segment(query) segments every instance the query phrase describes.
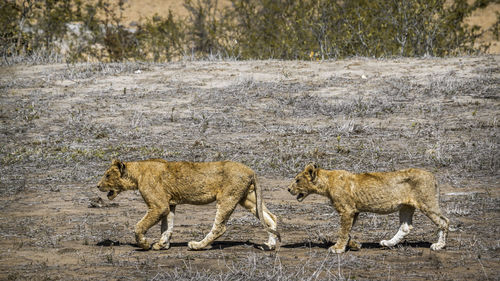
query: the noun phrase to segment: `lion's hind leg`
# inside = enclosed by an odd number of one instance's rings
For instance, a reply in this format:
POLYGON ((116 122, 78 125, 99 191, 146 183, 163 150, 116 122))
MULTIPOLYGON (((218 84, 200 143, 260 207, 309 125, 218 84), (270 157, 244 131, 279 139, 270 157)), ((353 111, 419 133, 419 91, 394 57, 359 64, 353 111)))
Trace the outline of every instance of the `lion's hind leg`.
MULTIPOLYGON (((246 198, 240 202, 240 205, 249 211, 257 217, 256 200, 255 192, 251 191, 246 198)), ((269 228, 276 231, 277 229, 277 217, 269 211, 263 203, 263 211, 264 221, 269 228)), ((275 249, 278 237, 274 234, 268 231, 269 235, 268 242, 265 244, 268 249, 271 250, 275 249)))
POLYGON ((449 230, 449 219, 443 216, 439 207, 439 187, 433 174, 428 173, 422 175, 423 177, 420 181, 421 183, 415 188, 418 188, 423 196, 418 198, 419 203, 418 207, 422 213, 424 213, 432 222, 438 226, 439 230, 439 237, 437 242, 431 245, 431 250, 440 250, 445 247, 447 235, 449 230))
POLYGON ((232 200, 231 198, 227 198, 223 201, 217 202, 217 209, 215 219, 213 226, 211 230, 205 237, 205 238, 198 242, 196 241, 190 241, 188 244, 189 249, 194 250, 199 250, 209 245, 215 240, 224 234, 226 230, 226 224, 230 216, 234 210, 236 206, 238 200, 232 200))
POLYGON ((449 220, 441 214, 441 212, 438 207, 429 208, 425 205, 420 208, 420 209, 433 223, 437 225, 439 229, 438 238, 438 242, 432 244, 430 248, 435 251, 443 249, 445 247, 446 241, 447 236, 449 228, 449 220))
POLYGON ((399 211, 400 227, 398 231, 395 235, 394 237, 389 240, 384 240, 380 241, 380 245, 387 247, 392 247, 396 245, 410 232, 413 227, 412 224, 412 220, 415 209, 414 207, 408 205, 404 205, 399 211))

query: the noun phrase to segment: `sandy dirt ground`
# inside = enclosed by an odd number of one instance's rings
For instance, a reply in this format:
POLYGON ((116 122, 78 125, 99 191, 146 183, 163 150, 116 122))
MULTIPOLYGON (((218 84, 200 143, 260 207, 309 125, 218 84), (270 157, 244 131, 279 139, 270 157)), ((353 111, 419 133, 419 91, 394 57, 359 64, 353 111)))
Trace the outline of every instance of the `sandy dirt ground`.
MULTIPOLYGON (((312 62, 282 61, 187 61, 165 64, 145 64, 141 63, 14 66, 0 69, 0 264, 0 280, 73 280, 96 279, 119 280, 346 280, 498 280, 500 276, 500 177, 499 172, 500 56, 377 60, 360 58, 337 61, 312 62), (258 173, 267 207, 279 217, 279 227, 283 240, 278 250, 265 252, 258 249, 268 236, 255 218, 241 207, 237 208, 228 224, 228 231, 205 251, 188 251, 187 242, 200 239, 210 230, 215 213, 215 206, 178 205, 171 249, 159 251, 142 251, 135 246, 133 227, 147 210, 138 192, 125 192, 111 202, 95 186, 113 157, 127 161, 151 158, 196 161, 234 160, 245 163, 258 173), (399 227, 397 214, 384 215, 362 214, 352 232, 353 237, 362 243, 362 249, 338 255, 328 253, 327 249, 335 241, 339 218, 326 198, 312 195, 300 204, 285 190, 290 180, 311 160, 325 168, 350 170, 354 172, 391 170, 419 166, 435 173, 440 183, 440 201, 443 212, 452 222, 447 248, 436 253, 428 247, 437 240, 436 226, 417 210, 414 220, 415 227, 402 244, 392 248, 380 247, 378 242, 393 236, 399 227)), ((151 241, 159 238, 160 226, 155 226, 146 234, 151 241)))

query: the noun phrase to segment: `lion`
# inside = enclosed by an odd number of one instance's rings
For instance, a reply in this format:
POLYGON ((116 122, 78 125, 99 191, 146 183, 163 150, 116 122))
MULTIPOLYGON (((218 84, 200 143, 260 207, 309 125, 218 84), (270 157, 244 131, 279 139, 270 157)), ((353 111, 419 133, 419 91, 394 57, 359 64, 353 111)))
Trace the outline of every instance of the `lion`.
POLYGON ((209 233, 200 241, 192 241, 188 243, 188 247, 193 250, 199 250, 209 245, 216 239, 225 233, 227 221, 237 205, 239 204, 256 216, 269 234, 269 238, 262 249, 273 250, 276 246, 276 240, 281 241, 279 232, 277 230, 277 217, 269 211, 263 203, 261 186, 257 184, 256 175, 252 169, 240 163, 228 161, 218 162, 170 162, 160 159, 151 159, 142 161, 124 162, 114 159, 97 186, 101 192, 108 192, 107 197, 112 201, 120 192, 128 190, 139 190, 148 208, 147 213, 135 226, 135 238, 138 246, 146 250, 152 248, 153 250, 168 249, 173 229, 176 205, 183 204, 201 205, 216 201, 217 210, 213 226, 209 233), (145 232, 161 220, 161 238, 151 246, 145 237, 145 232))
POLYGON ((439 250, 445 247, 449 226, 449 220, 442 215, 439 206, 439 192, 436 180, 433 174, 427 171, 419 169, 408 169, 389 172, 380 172, 355 174, 344 170, 327 170, 321 169, 314 163, 309 163, 302 172, 298 174, 287 189, 300 203, 310 194, 318 194, 329 198, 340 217, 340 227, 336 244, 328 249, 335 253, 343 253, 348 245, 353 250, 361 249, 361 245, 350 239, 350 231, 360 212, 370 212, 382 214, 387 214, 399 211, 400 228, 392 239, 379 241, 381 246, 392 247, 399 243, 412 229, 412 219, 415 209, 422 211, 439 229, 439 237, 437 242, 431 245, 431 250, 439 250))

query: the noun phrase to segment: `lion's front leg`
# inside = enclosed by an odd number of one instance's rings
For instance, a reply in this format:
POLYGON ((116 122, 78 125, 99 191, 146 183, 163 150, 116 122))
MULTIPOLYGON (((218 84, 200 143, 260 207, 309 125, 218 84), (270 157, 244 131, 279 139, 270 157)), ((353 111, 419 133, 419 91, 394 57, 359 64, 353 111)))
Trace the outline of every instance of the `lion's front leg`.
POLYGON ((155 209, 149 209, 145 216, 136 224, 135 231, 135 238, 138 246, 146 250, 150 250, 150 245, 144 235, 152 226, 159 222, 159 221, 166 211, 168 215, 168 207, 167 210, 155 209))
POLYGON ((341 216, 340 220, 340 224, 341 224, 339 232, 337 241, 335 245, 330 247, 329 250, 334 253, 338 253, 337 254, 345 252, 346 247, 349 241, 349 234, 353 224, 355 216, 355 214, 347 213, 343 213, 339 215, 341 216))
POLYGON ((152 249, 154 250, 169 249, 170 247, 170 239, 173 231, 174 223, 175 209, 176 205, 171 205, 170 207, 170 211, 167 215, 162 217, 161 228, 161 237, 159 241, 159 242, 153 244, 152 249))

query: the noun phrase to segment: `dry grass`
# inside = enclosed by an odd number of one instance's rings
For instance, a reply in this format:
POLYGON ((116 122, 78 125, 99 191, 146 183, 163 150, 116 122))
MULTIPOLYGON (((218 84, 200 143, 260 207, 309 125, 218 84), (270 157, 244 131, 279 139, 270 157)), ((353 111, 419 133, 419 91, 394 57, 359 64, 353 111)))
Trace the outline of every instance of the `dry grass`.
MULTIPOLYGON (((497 279, 498 233, 498 194, 499 74, 498 57, 406 60, 399 61, 358 59, 317 63, 268 61, 258 62, 182 62, 170 64, 145 64, 141 63, 58 65, 0 68, 0 164, 0 242, 5 251, 0 255, 3 265, 1 279, 62 279, 99 278, 169 280, 299 280, 394 279, 404 276, 407 280, 473 278, 497 279), (281 218, 280 227, 286 235, 281 251, 266 254, 253 248, 266 238, 255 219, 242 211, 236 211, 226 235, 210 250, 202 252, 185 252, 187 240, 201 238, 211 226, 212 208, 181 207, 172 250, 159 252, 134 251, 132 231, 135 223, 143 214, 144 207, 138 194, 122 195, 114 205, 98 201, 94 185, 112 158, 127 160, 146 159, 152 156, 175 160, 206 161, 229 159, 246 163, 259 173, 269 208, 281 218), (327 202, 314 197, 299 206, 284 191, 289 179, 309 161, 315 161, 325 168, 340 168, 357 172, 415 167, 425 168, 436 173, 442 185, 441 200, 444 212, 451 218, 453 230, 447 249, 441 253, 432 253, 427 249, 435 237, 429 220, 417 212, 415 219, 416 228, 401 246, 391 250, 379 248, 376 243, 394 234, 398 225, 397 215, 381 216, 363 213, 352 234, 363 243, 364 250, 339 256, 328 255, 325 250, 336 237, 337 215, 327 202)), ((156 235, 160 228, 153 228, 149 235, 156 235)))

